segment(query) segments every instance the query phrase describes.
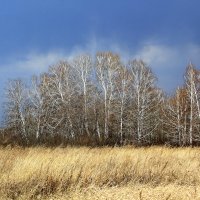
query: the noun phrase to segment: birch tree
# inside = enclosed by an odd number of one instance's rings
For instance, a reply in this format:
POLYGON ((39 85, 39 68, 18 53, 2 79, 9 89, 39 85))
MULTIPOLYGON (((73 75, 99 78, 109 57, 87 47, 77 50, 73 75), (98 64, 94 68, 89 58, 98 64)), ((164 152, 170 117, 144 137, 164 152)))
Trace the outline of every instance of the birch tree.
POLYGON ((189 118, 189 144, 192 146, 194 142, 196 142, 200 141, 200 137, 198 133, 197 129, 199 129, 200 117, 200 109, 199 105, 200 101, 199 95, 200 81, 200 72, 194 68, 194 67, 191 62, 189 64, 186 70, 185 79, 188 96, 189 102, 190 111, 189 118))
POLYGON ((116 94, 116 98, 118 102, 118 107, 120 108, 116 110, 119 112, 119 128, 120 142, 122 145, 125 141, 125 135, 127 131, 128 130, 124 130, 125 128, 125 121, 129 120, 126 113, 128 105, 126 104, 130 103, 130 99, 131 83, 131 77, 130 72, 126 66, 124 65, 122 65, 118 70, 118 71, 115 82, 116 94))
POLYGON ((146 142, 145 140, 152 137, 153 134, 155 133, 159 123, 159 120, 156 121, 154 120, 158 112, 158 106, 161 100, 161 94, 160 90, 156 89, 155 84, 156 78, 149 67, 147 67, 145 63, 143 61, 139 60, 134 60, 129 63, 129 67, 131 71, 132 81, 132 102, 133 104, 132 119, 135 120, 134 127, 134 132, 136 132, 137 143, 142 145, 142 142, 146 142))
POLYGON ((116 75, 118 68, 119 68, 120 60, 119 56, 111 53, 110 52, 107 52, 103 53, 97 53, 96 58, 96 73, 99 85, 101 88, 103 93, 104 105, 104 136, 106 140, 109 136, 109 119, 111 111, 111 103, 113 99, 114 86, 113 84, 114 78, 116 75))
POLYGON ((83 92, 84 110, 84 124, 85 130, 88 136, 90 135, 89 129, 88 114, 89 95, 89 89, 90 83, 89 83, 91 76, 92 64, 92 60, 90 56, 85 54, 86 55, 81 55, 76 57, 73 61, 72 63, 72 67, 74 68, 77 73, 78 78, 80 87, 80 91, 83 92))
POLYGON ((164 130, 167 137, 167 140, 173 144, 178 144, 179 146, 183 146, 187 144, 188 136, 187 138, 188 127, 187 123, 188 125, 189 103, 186 88, 180 88, 178 87, 174 96, 170 97, 165 101, 165 105, 163 105, 164 113, 163 111, 164 123, 165 127, 164 130))
POLYGON ((62 122, 66 120, 66 124, 65 125, 64 130, 68 130, 66 133, 69 131, 70 135, 66 135, 66 138, 70 136, 73 140, 75 136, 73 121, 73 113, 72 108, 73 104, 72 101, 73 96, 76 91, 75 86, 76 88, 76 85, 73 79, 74 79, 74 74, 73 74, 71 66, 66 62, 61 61, 61 62, 54 66, 49 69, 49 73, 48 78, 49 85, 47 90, 48 92, 48 97, 50 98, 53 109, 57 110, 56 114, 53 117, 52 124, 49 124, 49 125, 53 131, 54 130, 60 126, 62 122))
POLYGON ((42 85, 38 77, 34 76, 33 75, 31 82, 31 86, 28 93, 29 94, 29 98, 30 104, 31 115, 34 121, 34 126, 33 128, 35 132, 35 138, 37 143, 41 137, 42 137, 44 129, 47 125, 47 121, 49 113, 49 106, 46 105, 45 100, 45 95, 46 91, 44 91, 44 87, 42 87, 42 85))
POLYGON ((7 97, 6 107, 7 123, 8 127, 14 127, 16 136, 17 135, 20 136, 21 139, 23 143, 27 144, 28 143, 28 139, 26 130, 27 126, 26 116, 27 112, 26 113, 27 105, 27 90, 25 85, 23 81, 19 79, 17 80, 15 80, 9 81, 8 85, 6 89, 6 99, 7 97))

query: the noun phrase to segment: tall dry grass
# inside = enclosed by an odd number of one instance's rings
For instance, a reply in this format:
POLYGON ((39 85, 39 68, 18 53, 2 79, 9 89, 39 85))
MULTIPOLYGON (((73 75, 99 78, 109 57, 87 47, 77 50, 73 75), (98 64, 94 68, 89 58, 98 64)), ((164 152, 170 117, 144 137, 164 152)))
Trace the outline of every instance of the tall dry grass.
POLYGON ((139 148, 126 147, 120 148, 75 148, 70 147, 66 148, 57 148, 53 149, 47 148, 29 148, 25 149, 17 148, 0 148, 0 199, 94 199, 188 199, 200 199, 200 148, 179 148, 175 149, 161 147, 139 148))

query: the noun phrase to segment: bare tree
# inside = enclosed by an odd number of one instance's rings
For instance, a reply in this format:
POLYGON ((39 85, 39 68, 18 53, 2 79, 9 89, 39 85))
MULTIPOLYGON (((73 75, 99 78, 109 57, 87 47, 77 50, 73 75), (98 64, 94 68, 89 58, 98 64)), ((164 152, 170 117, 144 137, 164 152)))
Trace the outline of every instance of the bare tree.
POLYGON ((113 98, 114 87, 113 82, 120 64, 120 59, 118 55, 113 54, 109 52, 105 52, 107 53, 97 53, 96 58, 96 70, 97 78, 99 82, 99 86, 100 86, 103 92, 104 106, 104 137, 107 139, 109 136, 109 120, 111 109, 111 105, 113 98))
POLYGON ((13 80, 9 82, 6 91, 6 99, 7 97, 6 107, 7 123, 8 127, 14 127, 16 134, 20 136, 23 142, 28 143, 28 141, 26 129, 27 128, 26 117, 27 111, 26 113, 27 105, 27 90, 25 85, 22 80, 18 79, 19 80, 13 80))
POLYGON ((122 65, 118 70, 118 73, 115 80, 116 95, 117 103, 118 101, 119 112, 118 109, 116 109, 119 113, 119 128, 120 142, 122 145, 125 140, 125 127, 124 123, 127 113, 125 113, 127 109, 127 104, 128 104, 130 100, 131 82, 131 78, 130 71, 126 66, 122 65))
POLYGON ((132 83, 132 93, 133 113, 132 111, 133 116, 133 120, 135 120, 135 124, 133 121, 134 131, 135 133, 136 131, 137 142, 138 144, 142 144, 142 140, 144 143, 147 138, 151 138, 153 134, 158 126, 159 122, 159 120, 155 121, 154 118, 157 115, 158 111, 158 106, 161 100, 161 93, 159 89, 156 89, 155 84, 156 78, 149 67, 147 67, 145 63, 141 60, 134 60, 129 63, 129 68, 131 69, 132 83))
POLYGON ((9 134, 15 132, 14 137, 19 139, 23 145, 40 144, 88 144, 92 145, 97 144, 123 144, 131 143, 140 145, 164 143, 166 141, 175 145, 196 145, 200 143, 200 72, 190 63, 185 72, 185 85, 177 89, 174 95, 167 97, 156 85, 156 77, 148 66, 141 60, 130 60, 127 65, 121 61, 119 56, 110 52, 101 52, 96 54, 94 63, 90 55, 84 54, 76 57, 70 62, 66 61, 62 61, 50 67, 47 72, 38 77, 33 76, 29 85, 20 80, 13 80, 9 82, 6 91, 7 100, 6 104, 6 127, 3 132, 5 136, 5 131, 9 134))
POLYGON ((72 65, 77 73, 78 78, 80 81, 79 80, 80 87, 80 91, 83 92, 84 106, 84 125, 86 132, 88 136, 90 135, 89 131, 88 113, 89 89, 91 75, 92 65, 92 60, 90 56, 85 54, 86 55, 82 55, 78 56, 73 60, 72 65))
POLYGON ((29 98, 30 104, 31 115, 34 121, 34 125, 33 129, 35 130, 35 138, 38 143, 39 137, 40 139, 43 134, 43 131, 46 125, 47 125, 47 121, 49 113, 49 105, 48 107, 45 103, 45 95, 46 91, 44 91, 44 86, 43 88, 41 82, 38 77, 34 76, 33 75, 31 82, 31 86, 28 93, 29 94, 29 98))
POLYGON ((49 98, 52 105, 52 109, 55 110, 55 115, 52 116, 52 121, 51 125, 49 122, 49 127, 51 128, 54 133, 55 129, 59 127, 62 122, 66 119, 66 127, 69 131, 70 133, 70 137, 73 138, 75 137, 74 127, 73 124, 72 109, 73 103, 72 105, 73 96, 76 91, 75 86, 76 88, 76 85, 74 79, 75 74, 73 74, 71 66, 66 62, 61 62, 56 65, 52 67, 49 69, 48 80, 48 84, 44 84, 47 86, 46 90, 48 93, 48 98, 49 98))
POLYGON ((187 143, 187 129, 189 110, 189 103, 186 88, 180 88, 178 87, 174 96, 170 97, 169 98, 165 100, 165 104, 163 105, 164 125, 167 128, 164 128, 165 133, 167 137, 167 140, 171 142, 173 144, 178 144, 179 146, 186 145, 187 143))
POLYGON ((196 142, 200 141, 200 137, 198 133, 197 129, 199 129, 200 115, 200 106, 199 108, 200 100, 199 92, 200 90, 200 72, 197 70, 195 68, 192 64, 190 62, 186 70, 185 79, 188 96, 189 102, 190 111, 189 118, 189 142, 192 147, 193 144, 195 140, 196 142))

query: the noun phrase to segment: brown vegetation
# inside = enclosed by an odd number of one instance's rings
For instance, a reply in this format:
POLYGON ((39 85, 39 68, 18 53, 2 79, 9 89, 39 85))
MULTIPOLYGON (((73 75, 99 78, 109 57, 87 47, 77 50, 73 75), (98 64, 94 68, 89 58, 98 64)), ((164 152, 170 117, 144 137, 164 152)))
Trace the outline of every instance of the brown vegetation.
POLYGON ((0 199, 54 199, 139 199, 200 199, 200 148, 173 148, 161 147, 139 148, 128 147, 118 148, 95 148, 77 147, 57 148, 53 149, 40 147, 36 148, 13 148, 9 147, 0 149, 0 199))

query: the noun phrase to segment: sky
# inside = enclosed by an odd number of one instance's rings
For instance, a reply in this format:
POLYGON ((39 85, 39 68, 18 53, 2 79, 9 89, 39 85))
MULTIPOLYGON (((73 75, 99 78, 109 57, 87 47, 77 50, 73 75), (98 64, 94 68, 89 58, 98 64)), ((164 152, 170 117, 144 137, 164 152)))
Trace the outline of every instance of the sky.
POLYGON ((175 88, 183 82, 183 77, 186 66, 191 60, 197 68, 200 66, 200 0, 91 0, 0 0, 0 96, 1 94, 0 106, 4 100, 4 89, 8 80, 17 78, 28 79, 31 75, 41 73, 48 69, 48 66, 55 64, 60 60, 70 58, 83 52, 94 54, 98 51, 111 51, 121 54, 124 61, 131 59, 143 59, 152 69, 158 78, 158 85, 168 93, 173 92, 175 88))

